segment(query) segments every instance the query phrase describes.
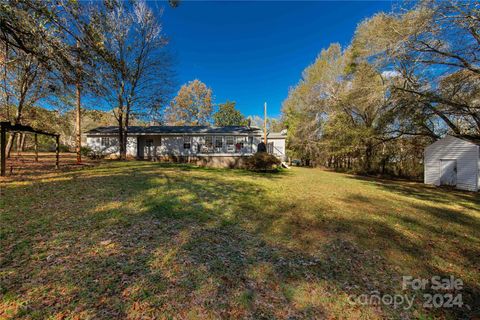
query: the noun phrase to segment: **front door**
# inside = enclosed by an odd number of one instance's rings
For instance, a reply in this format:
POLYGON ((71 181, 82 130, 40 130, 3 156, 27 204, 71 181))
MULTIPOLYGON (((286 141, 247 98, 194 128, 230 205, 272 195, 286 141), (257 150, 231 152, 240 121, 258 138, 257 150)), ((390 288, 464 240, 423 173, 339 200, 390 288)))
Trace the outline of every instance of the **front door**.
POLYGON ((456 186, 457 182, 457 164, 456 160, 440 160, 441 164, 441 170, 440 185, 443 185, 456 186))
POLYGON ((154 145, 153 143, 153 139, 146 139, 145 142, 144 154, 147 160, 148 159, 152 159, 154 154, 153 153, 153 149, 154 145))

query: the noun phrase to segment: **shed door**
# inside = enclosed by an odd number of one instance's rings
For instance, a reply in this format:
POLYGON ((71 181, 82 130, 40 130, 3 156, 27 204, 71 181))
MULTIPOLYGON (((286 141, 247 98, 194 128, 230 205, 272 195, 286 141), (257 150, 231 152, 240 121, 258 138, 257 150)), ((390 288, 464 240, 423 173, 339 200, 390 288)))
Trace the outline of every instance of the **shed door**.
POLYGON ((443 185, 456 186, 457 182, 457 165, 456 160, 440 160, 441 162, 441 170, 440 185, 443 185))

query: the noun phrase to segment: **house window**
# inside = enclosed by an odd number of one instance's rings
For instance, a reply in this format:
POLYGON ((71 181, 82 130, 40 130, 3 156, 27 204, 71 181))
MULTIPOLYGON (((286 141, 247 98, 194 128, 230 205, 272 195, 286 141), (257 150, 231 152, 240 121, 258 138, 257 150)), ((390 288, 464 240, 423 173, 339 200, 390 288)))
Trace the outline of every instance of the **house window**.
POLYGON ((227 152, 233 152, 235 151, 234 138, 233 136, 227 136, 226 139, 227 152))
POLYGON ((204 152, 212 152, 213 150, 213 136, 205 136, 205 142, 204 149, 203 147, 204 152))
POLYGON ((246 137, 236 137, 236 141, 235 148, 236 152, 242 152, 246 144, 246 137))
POLYGON ((221 152, 223 147, 223 137, 221 136, 215 136, 215 151, 217 152, 221 152))
POLYGON ((145 143, 146 147, 152 147, 153 145, 153 139, 147 139, 145 143))
POLYGON ((197 153, 202 153, 204 151, 205 147, 205 139, 203 137, 199 136, 198 138, 197 136, 197 142, 196 146, 197 150, 197 153))
POLYGON ((267 152, 271 154, 275 153, 274 152, 274 143, 272 142, 268 142, 267 145, 267 152))
POLYGON ((110 138, 108 137, 102 137, 101 140, 101 146, 104 147, 110 147, 111 145, 110 138))
POLYGON ((191 137, 189 136, 184 136, 183 139, 184 139, 183 148, 186 149, 190 149, 191 147, 191 137))

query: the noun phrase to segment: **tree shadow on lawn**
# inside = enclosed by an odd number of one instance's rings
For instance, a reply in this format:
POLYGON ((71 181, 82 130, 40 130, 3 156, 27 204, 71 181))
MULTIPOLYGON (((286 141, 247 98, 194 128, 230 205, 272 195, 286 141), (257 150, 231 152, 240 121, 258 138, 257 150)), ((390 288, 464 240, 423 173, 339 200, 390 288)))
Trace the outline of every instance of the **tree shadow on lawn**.
POLYGON ((370 177, 351 175, 348 176, 348 178, 367 182, 390 192, 424 201, 430 201, 445 204, 451 204, 453 200, 459 205, 465 207, 466 209, 479 210, 480 206, 480 197, 478 192, 463 191, 449 188, 432 186, 416 182, 396 181, 381 179, 370 177), (474 206, 471 205, 472 202, 474 206))
MULTIPOLYGON (((444 202, 436 205, 429 205, 427 201, 421 204, 413 201, 405 202, 404 206, 398 211, 393 210, 391 206, 382 207, 381 204, 390 201, 388 194, 380 194, 376 196, 349 195, 342 200, 351 207, 358 208, 357 221, 349 220, 342 224, 343 228, 339 230, 355 242, 369 248, 377 248, 394 259, 398 259, 403 269, 403 274, 429 279, 434 276, 445 278, 452 276, 462 279, 464 286, 463 290, 449 293, 459 293, 463 295, 463 300, 469 307, 457 308, 446 310, 437 310, 440 314, 444 313, 455 317, 468 318, 480 310, 480 286, 478 282, 478 277, 480 250, 479 236, 480 224, 478 220, 462 211, 443 207, 444 202), (376 207, 379 209, 366 212, 361 212, 364 207, 376 207), (349 229, 353 226, 357 228, 354 233, 349 229), (398 229, 391 229, 395 225, 398 229), (389 223, 380 223, 387 220, 389 223)), ((389 191, 395 194, 399 189, 389 187, 389 191)), ((428 290, 424 292, 434 294, 442 292, 428 290)), ((400 192, 405 193, 402 187, 400 192)))
MULTIPOLYGON (((87 171, 66 174, 51 182, 43 181, 8 189, 6 194, 40 199, 33 207, 4 200, 3 207, 15 206, 6 216, 9 227, 2 231, 1 269, 5 275, 1 288, 5 300, 22 304, 13 311, 12 318, 42 318, 55 315, 101 318, 177 317, 182 318, 305 318, 376 316, 398 316, 404 312, 383 306, 358 308, 347 303, 347 295, 367 293, 377 290, 383 293, 399 293, 400 279, 399 272, 382 257, 384 248, 366 251, 353 240, 367 235, 365 229, 374 228, 386 242, 394 238, 403 251, 415 248, 406 237, 381 222, 363 224, 359 221, 327 218, 311 227, 324 231, 328 236, 314 252, 291 248, 275 238, 288 235, 287 228, 274 236, 266 235, 292 206, 278 197, 272 198, 260 184, 239 179, 237 172, 198 169, 190 167, 149 165, 95 170, 96 177, 87 171)), ((303 217, 293 215, 287 218, 294 228, 303 217)))

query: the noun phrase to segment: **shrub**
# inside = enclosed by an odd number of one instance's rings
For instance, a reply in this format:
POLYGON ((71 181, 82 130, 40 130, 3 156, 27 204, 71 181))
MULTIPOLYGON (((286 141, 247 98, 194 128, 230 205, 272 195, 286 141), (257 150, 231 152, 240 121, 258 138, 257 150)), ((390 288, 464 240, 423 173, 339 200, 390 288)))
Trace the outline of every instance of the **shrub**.
POLYGON ((257 152, 257 153, 247 158, 246 163, 246 165, 247 169, 255 171, 270 171, 275 169, 276 170, 278 165, 281 163, 279 159, 272 155, 267 153, 268 152, 257 152))
POLYGON ((85 156, 93 160, 103 159, 104 158, 104 154, 103 156, 102 152, 97 151, 87 146, 82 146, 81 148, 81 152, 82 156, 85 156))
POLYGON ((91 148, 87 146, 82 146, 81 149, 80 153, 81 151, 82 156, 89 156, 91 155, 93 151, 92 148, 91 148))
MULTIPOLYGON (((66 152, 70 152, 70 147, 66 145, 62 144, 60 144, 59 147, 59 152, 63 152, 62 153, 66 152)), ((51 152, 55 152, 56 150, 56 145, 51 143, 47 146, 47 151, 51 152)), ((42 145, 39 149, 41 150, 39 151, 43 151, 42 148, 43 150, 42 145)))
POLYGON ((94 160, 98 160, 106 158, 105 157, 105 156, 101 151, 91 150, 90 151, 87 155, 90 159, 94 160))

